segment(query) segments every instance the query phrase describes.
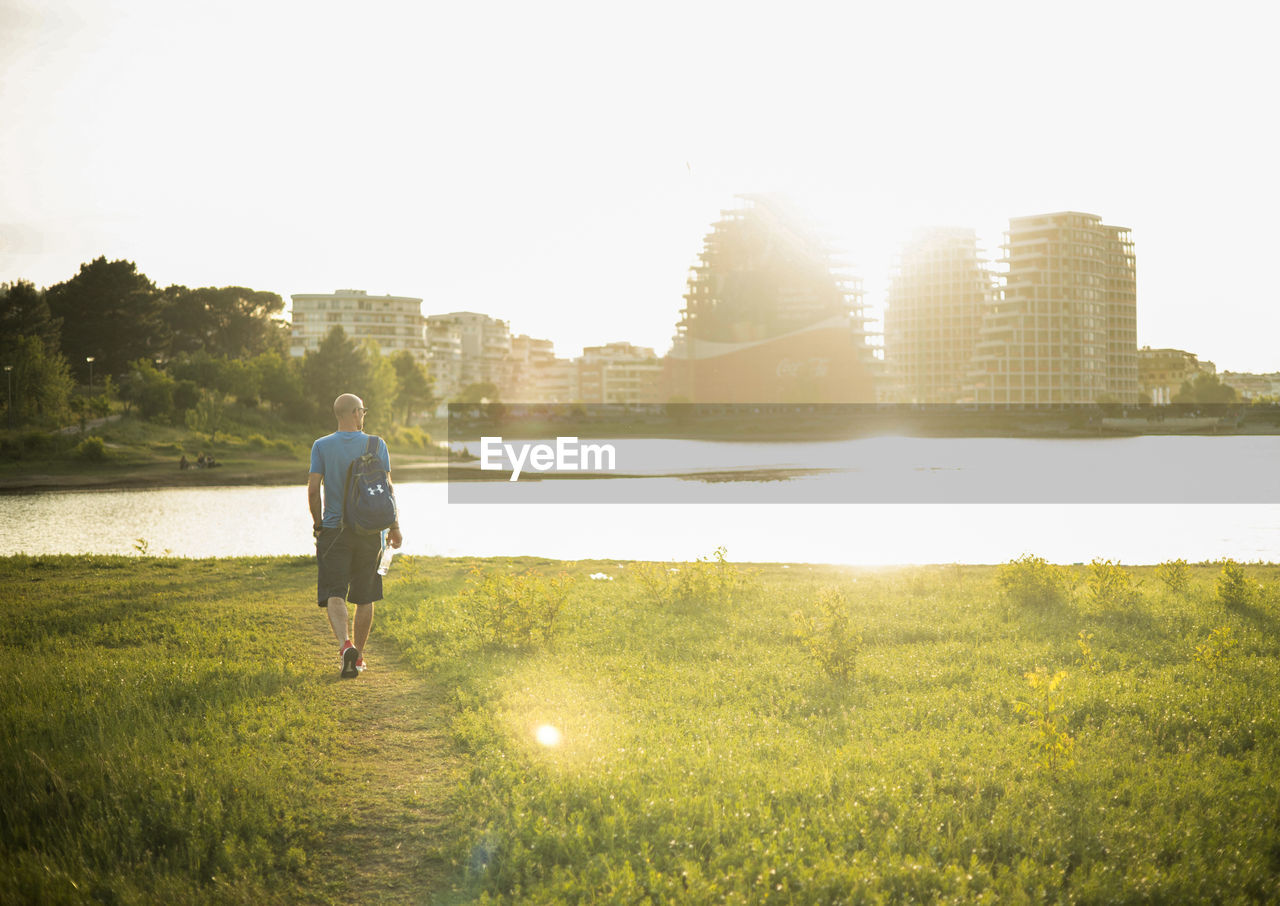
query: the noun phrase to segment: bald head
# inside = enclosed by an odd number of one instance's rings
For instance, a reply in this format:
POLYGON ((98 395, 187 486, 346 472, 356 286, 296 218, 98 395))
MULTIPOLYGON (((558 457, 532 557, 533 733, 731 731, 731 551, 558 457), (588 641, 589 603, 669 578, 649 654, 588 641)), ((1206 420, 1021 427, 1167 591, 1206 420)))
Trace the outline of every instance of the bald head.
POLYGON ((333 404, 333 410, 338 423, 338 428, 343 431, 362 430, 364 416, 367 411, 361 398, 351 393, 344 393, 337 397, 333 404))

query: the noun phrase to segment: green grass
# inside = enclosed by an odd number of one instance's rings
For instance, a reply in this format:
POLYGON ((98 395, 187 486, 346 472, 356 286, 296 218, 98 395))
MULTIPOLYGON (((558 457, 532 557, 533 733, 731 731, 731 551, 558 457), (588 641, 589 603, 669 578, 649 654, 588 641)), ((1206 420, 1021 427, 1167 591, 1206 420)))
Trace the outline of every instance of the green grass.
POLYGON ((374 669, 353 684, 335 681, 332 643, 311 598, 314 569, 308 558, 210 561, 16 557, 0 560, 11 608, 0 630, 6 677, 0 685, 0 902, 344 902, 549 902, 833 903, 844 902, 1270 902, 1280 897, 1280 744, 1274 703, 1280 699, 1280 566, 1249 564, 1243 573, 1263 590, 1228 604, 1217 600, 1219 565, 1188 566, 1185 592, 1168 591, 1150 567, 1130 570, 1138 596, 1124 605, 1096 600, 1087 566, 1067 568, 1062 598, 1020 607, 1003 595, 996 568, 959 566, 879 570, 770 565, 727 583, 701 581, 702 598, 654 595, 654 572, 615 562, 479 561, 484 572, 567 571, 574 579, 553 631, 529 645, 496 645, 468 610, 468 560, 398 558, 375 627, 374 669), (1052 768, 1042 763, 1040 729, 1018 707, 1035 697, 1026 673, 1065 671, 1054 730, 1071 738, 1071 752, 1052 768), (828 641, 849 656, 824 662, 819 638, 842 607, 849 623, 828 641), (545 723, 562 731, 562 744, 544 748, 533 735, 545 723), (1197 657, 1222 626, 1234 644, 1197 657), (1077 641, 1082 630, 1092 634, 1087 659, 1077 641))
POLYGON ((1280 897, 1280 744, 1274 704, 1280 691, 1276 566, 1247 568, 1270 589, 1253 608, 1230 609, 1213 602, 1218 567, 1193 567, 1187 595, 1165 594, 1150 569, 1136 570, 1139 602, 1123 609, 1095 606, 1087 590, 1088 567, 1069 570, 1069 597, 1048 608, 1016 609, 1001 597, 993 568, 949 567, 875 571, 797 566, 763 568, 731 602, 658 605, 629 565, 593 563, 575 566, 578 584, 553 643, 524 650, 484 648, 466 630, 455 576, 401 574, 393 632, 421 669, 448 675, 454 691, 453 735, 472 765, 466 805, 473 831, 454 851, 457 899, 511 902, 692 902, 697 903, 1267 901, 1280 897), (829 587, 843 591, 860 641, 851 678, 831 679, 796 629, 793 612, 812 613, 829 587), (1033 695, 1025 673, 1065 670, 1059 729, 1073 740, 1072 766, 1042 767, 1038 729, 1016 707, 1033 695), (1241 643, 1220 668, 1209 670, 1193 659, 1194 646, 1225 624, 1241 643), (564 733, 560 747, 541 747, 533 731, 545 722, 564 733), (1080 630, 1092 631, 1092 670, 1081 665, 1080 630), (613 582, 587 580, 597 570, 615 577, 613 582))

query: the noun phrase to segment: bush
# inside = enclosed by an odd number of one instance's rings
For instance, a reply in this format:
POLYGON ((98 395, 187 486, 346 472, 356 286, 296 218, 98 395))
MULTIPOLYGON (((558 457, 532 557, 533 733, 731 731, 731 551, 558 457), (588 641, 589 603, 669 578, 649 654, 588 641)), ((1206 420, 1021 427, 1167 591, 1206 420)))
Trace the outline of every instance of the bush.
POLYGON ((796 627, 797 636, 823 671, 832 679, 849 680, 853 675, 862 641, 861 635, 850 628, 849 604, 843 592, 836 588, 828 588, 820 592, 817 602, 818 618, 802 612, 793 613, 792 620, 796 627))
POLYGON ((711 557, 673 565, 662 563, 636 563, 631 571, 644 587, 648 595, 660 605, 699 603, 725 605, 732 603, 734 597, 751 588, 752 579, 734 564, 728 561, 726 548, 721 546, 714 551, 711 557))
POLYGON ((1087 596, 1090 603, 1099 609, 1114 608, 1129 609, 1139 604, 1141 596, 1137 588, 1132 585, 1132 577, 1120 564, 1107 560, 1094 559, 1090 564, 1087 588, 1087 596))
POLYGON ((1193 646, 1192 660, 1210 670, 1215 670, 1226 663, 1237 643, 1233 636, 1231 626, 1221 626, 1212 630, 1209 637, 1205 642, 1193 646))
POLYGON ((19 442, 23 456, 49 454, 57 452, 62 445, 58 436, 53 434, 41 431, 26 431, 20 435, 19 442))
POLYGON ((1183 558, 1160 563, 1156 569, 1157 578, 1171 591, 1178 594, 1185 594, 1189 589, 1189 578, 1187 570, 1187 563, 1183 558))
POLYGON ((1044 607, 1063 602, 1067 585, 1066 572, 1060 567, 1050 563, 1043 558, 1028 554, 998 567, 997 580, 1006 600, 1020 607, 1044 607))
POLYGON ((517 575, 501 572, 485 573, 477 566, 472 568, 471 575, 461 596, 466 604, 471 631, 484 643, 505 647, 526 647, 539 642, 551 642, 557 631, 556 621, 573 580, 564 572, 553 578, 547 578, 533 570, 517 575))
POLYGON ((77 458, 87 462, 102 462, 108 458, 108 453, 101 437, 91 436, 83 439, 76 448, 75 453, 77 458))
POLYGON ((248 445, 256 449, 263 450, 268 448, 270 443, 261 433, 254 433, 248 439, 248 445))
POLYGON ((1253 604, 1260 590, 1257 583, 1247 577, 1242 566, 1232 559, 1223 560, 1221 573, 1218 580, 1216 592, 1218 602, 1227 607, 1245 607, 1253 604))

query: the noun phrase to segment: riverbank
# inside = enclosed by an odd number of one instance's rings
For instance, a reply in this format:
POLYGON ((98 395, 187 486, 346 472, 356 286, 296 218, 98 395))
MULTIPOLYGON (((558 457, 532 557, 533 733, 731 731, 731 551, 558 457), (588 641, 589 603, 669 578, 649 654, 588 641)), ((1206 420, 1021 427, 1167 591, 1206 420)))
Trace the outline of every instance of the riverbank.
POLYGON ((0 868, 14 900, 457 903, 535 901, 790 902, 946 900, 1271 901, 1280 896, 1275 866, 1280 728, 1272 706, 1280 690, 1280 564, 1054 568, 1046 564, 862 569, 778 563, 741 567, 716 556, 675 564, 404 557, 394 562, 360 679, 339 682, 333 643, 315 604, 311 558, 184 560, 138 557, 17 557, 0 559, 0 573, 25 619, 0 628, 8 681, 0 687, 0 758, 11 786, 0 825, 0 868))
MULTIPOLYGON (((8 433, 4 437, 5 456, 0 459, 0 495, 58 490, 145 489, 229 486, 306 484, 312 436, 282 429, 270 437, 259 434, 242 436, 224 433, 214 437, 175 427, 132 418, 116 419, 85 432, 50 434, 33 431, 8 433), (217 466, 200 467, 200 460, 211 456, 217 466), (184 457, 189 468, 181 468, 184 457)), ((430 436, 416 429, 397 429, 387 437, 393 463, 393 477, 403 480, 432 480, 447 470, 447 451, 430 443, 430 436)))
MULTIPOLYGON (((193 468, 181 470, 171 462, 120 463, 87 465, 74 463, 44 463, 40 469, 0 469, 0 494, 16 494, 63 490, 117 490, 169 488, 306 485, 308 477, 309 462, 295 458, 285 461, 269 457, 241 459, 237 457, 210 469, 193 468)), ((393 454, 393 479, 401 481, 442 481, 448 478, 449 463, 443 455, 437 458, 415 458, 393 454)))

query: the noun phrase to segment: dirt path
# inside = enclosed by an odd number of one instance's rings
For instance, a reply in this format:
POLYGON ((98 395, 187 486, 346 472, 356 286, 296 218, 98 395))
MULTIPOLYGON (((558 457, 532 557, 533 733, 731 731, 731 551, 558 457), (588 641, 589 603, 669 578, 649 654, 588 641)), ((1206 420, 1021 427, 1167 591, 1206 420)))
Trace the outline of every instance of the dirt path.
MULTIPOLYGON (((440 850, 456 811, 453 800, 462 781, 464 768, 450 745, 444 692, 415 670, 385 640, 379 643, 376 622, 367 657, 368 669, 357 679, 341 681, 331 636, 325 635, 315 649, 320 670, 331 670, 333 680, 325 686, 331 704, 342 717, 345 731, 334 743, 340 780, 326 797, 332 801, 335 828, 323 851, 308 855, 311 867, 324 877, 335 898, 343 903, 428 904, 447 894, 454 869, 440 850)), ((325 625, 317 619, 317 637, 325 625)))

